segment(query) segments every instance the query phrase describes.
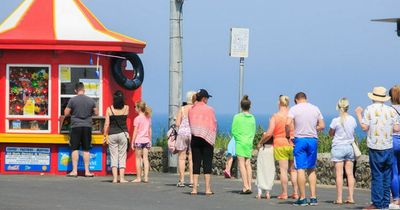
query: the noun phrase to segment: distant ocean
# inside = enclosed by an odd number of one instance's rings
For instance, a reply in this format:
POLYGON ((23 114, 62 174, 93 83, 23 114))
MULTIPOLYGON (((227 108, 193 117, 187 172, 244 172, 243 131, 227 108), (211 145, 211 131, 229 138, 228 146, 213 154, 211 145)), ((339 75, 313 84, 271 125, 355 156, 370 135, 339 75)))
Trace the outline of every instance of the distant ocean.
MULTIPOLYGON (((153 142, 154 143, 159 136, 165 135, 168 129, 168 114, 159 114, 155 113, 152 117, 153 142)), ((225 134, 230 134, 232 119, 235 114, 221 114, 217 116, 217 123, 219 132, 225 134)), ((257 122, 257 126, 261 126, 263 129, 267 129, 270 115, 260 115, 255 115, 255 117, 257 122)), ((331 123, 332 119, 337 116, 325 116, 324 122, 325 120, 326 127, 325 132, 328 132, 329 128, 329 124, 331 123)), ((359 126, 356 129, 356 135, 359 137, 365 137, 366 135, 359 126)))

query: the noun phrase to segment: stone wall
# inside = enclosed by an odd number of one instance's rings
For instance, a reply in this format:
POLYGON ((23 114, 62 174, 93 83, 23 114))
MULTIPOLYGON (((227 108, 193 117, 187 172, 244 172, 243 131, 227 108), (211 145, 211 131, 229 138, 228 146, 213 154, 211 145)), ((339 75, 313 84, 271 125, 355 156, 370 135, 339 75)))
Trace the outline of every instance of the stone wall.
MULTIPOLYGON (((317 179, 318 184, 335 185, 335 177, 334 164, 330 160, 330 153, 319 153, 317 161, 317 179)), ((371 177, 370 176, 369 160, 368 156, 364 155, 359 158, 356 164, 356 170, 355 174, 356 180, 356 187, 361 188, 370 188, 371 177)), ((153 147, 149 154, 150 164, 150 170, 158 172, 168 172, 168 166, 167 153, 163 151, 163 149, 159 147, 153 147)), ((215 150, 214 154, 213 167, 213 175, 222 175, 225 168, 226 159, 224 150, 215 150)), ((253 177, 256 178, 256 164, 257 150, 253 151, 253 156, 251 160, 253 171, 253 177)), ((277 161, 275 165, 277 174, 276 177, 277 181, 279 178, 279 167, 277 161)), ((231 173, 236 174, 236 168, 234 166, 231 173)))

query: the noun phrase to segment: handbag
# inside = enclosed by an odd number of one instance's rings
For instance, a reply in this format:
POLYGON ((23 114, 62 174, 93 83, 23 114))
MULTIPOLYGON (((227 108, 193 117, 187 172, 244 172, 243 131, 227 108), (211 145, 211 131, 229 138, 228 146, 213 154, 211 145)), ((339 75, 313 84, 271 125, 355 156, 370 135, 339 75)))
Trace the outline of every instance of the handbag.
MULTIPOLYGON (((127 150, 125 151, 129 152, 130 148, 130 144, 129 146, 130 141, 129 137, 123 129, 118 122, 119 121, 115 121, 117 125, 121 130, 124 134, 127 140, 127 150)), ((109 107, 111 112, 113 115, 114 117, 115 115, 113 112, 111 107, 109 107)))
POLYGON ((354 154, 357 160, 362 154, 356 142, 354 141, 353 140, 352 145, 354 152, 354 154))
POLYGON ((167 133, 167 139, 168 149, 170 153, 174 154, 178 153, 177 152, 175 145, 177 136, 176 125, 171 125, 171 126, 167 133))

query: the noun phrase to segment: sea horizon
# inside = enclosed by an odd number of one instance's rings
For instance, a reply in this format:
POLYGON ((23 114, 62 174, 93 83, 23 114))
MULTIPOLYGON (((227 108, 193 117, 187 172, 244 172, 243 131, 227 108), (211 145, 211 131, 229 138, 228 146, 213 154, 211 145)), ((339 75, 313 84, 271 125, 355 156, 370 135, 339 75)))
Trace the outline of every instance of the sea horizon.
MULTIPOLYGON (((157 139, 163 135, 165 135, 168 129, 168 113, 153 113, 152 118, 153 143, 155 143, 157 139)), ((216 114, 217 121, 217 125, 218 133, 230 135, 231 125, 233 118, 236 113, 229 114, 226 113, 222 114, 216 114)), ((257 127, 261 126, 265 131, 268 127, 268 125, 271 114, 253 114, 256 119, 257 127)), ((337 117, 337 115, 324 115, 325 127, 324 132, 328 132, 330 124, 333 118, 337 117)), ((357 127, 355 133, 356 137, 362 138, 366 136, 365 132, 358 126, 357 127)))

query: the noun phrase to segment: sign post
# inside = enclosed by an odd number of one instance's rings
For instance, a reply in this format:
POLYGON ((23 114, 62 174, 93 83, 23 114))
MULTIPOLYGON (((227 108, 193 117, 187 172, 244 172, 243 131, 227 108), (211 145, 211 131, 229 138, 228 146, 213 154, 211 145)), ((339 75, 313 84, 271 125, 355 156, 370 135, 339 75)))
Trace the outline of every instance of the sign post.
MULTIPOLYGON (((247 28, 231 28, 230 33, 230 50, 229 55, 232 57, 239 57, 240 59, 239 74, 239 98, 239 102, 243 96, 244 78, 244 58, 248 58, 249 40, 249 29, 247 28)), ((237 165, 237 160, 235 165, 237 169, 236 177, 239 178, 240 176, 240 172, 237 165)), ((241 110, 240 103, 238 106, 238 112, 242 111, 241 110)))

